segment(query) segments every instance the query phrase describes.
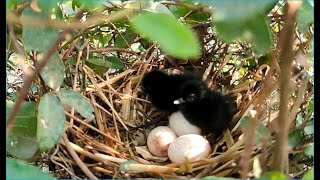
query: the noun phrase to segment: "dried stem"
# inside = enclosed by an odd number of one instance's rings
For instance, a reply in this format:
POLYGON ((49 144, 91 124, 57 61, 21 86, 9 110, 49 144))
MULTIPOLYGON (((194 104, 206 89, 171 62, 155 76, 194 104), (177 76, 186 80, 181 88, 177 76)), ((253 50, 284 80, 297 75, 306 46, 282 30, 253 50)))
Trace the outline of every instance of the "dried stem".
POLYGON ((293 46, 295 27, 294 25, 297 11, 302 2, 291 1, 287 1, 285 10, 284 15, 284 21, 285 25, 280 34, 279 44, 280 48, 280 57, 279 55, 281 73, 280 76, 280 112, 278 120, 278 124, 279 130, 276 135, 276 143, 274 151, 274 157, 272 167, 273 171, 274 170, 285 172, 288 159, 288 154, 286 150, 287 146, 288 139, 289 125, 288 113, 289 111, 288 106, 291 89, 289 85, 288 87, 288 82, 290 82, 291 74, 291 68, 294 56, 293 51, 293 46))
POLYGON ((62 137, 63 141, 64 141, 65 145, 68 150, 70 154, 73 158, 77 164, 81 169, 89 178, 94 179, 98 179, 97 177, 93 175, 93 174, 88 168, 81 160, 74 150, 71 146, 69 141, 65 133, 62 137))

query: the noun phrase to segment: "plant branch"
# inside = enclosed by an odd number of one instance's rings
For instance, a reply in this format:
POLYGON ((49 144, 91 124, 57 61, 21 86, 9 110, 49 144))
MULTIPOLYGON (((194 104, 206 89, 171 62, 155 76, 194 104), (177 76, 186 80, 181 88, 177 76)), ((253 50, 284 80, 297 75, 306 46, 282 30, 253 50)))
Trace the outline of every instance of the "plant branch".
MULTIPOLYGON (((84 22, 79 21, 75 21, 67 23, 62 20, 59 20, 51 21, 39 19, 32 17, 23 17, 23 22, 24 26, 29 26, 46 27, 50 27, 60 29, 70 30, 79 29, 83 29, 102 23, 110 21, 112 21, 125 17, 133 12, 133 10, 129 9, 123 9, 125 10, 118 11, 118 12, 107 15, 101 15, 92 17, 86 21, 84 22)), ((21 20, 20 17, 15 14, 11 12, 7 12, 7 18, 9 22, 14 23, 21 24, 21 20)))
POLYGON ((68 150, 70 154, 73 158, 77 164, 86 175, 91 179, 98 179, 88 168, 81 160, 78 155, 77 155, 75 151, 71 146, 69 141, 65 133, 62 137, 63 140, 65 145, 68 150))
MULTIPOLYGON (((16 101, 9 115, 8 119, 7 128, 6 130, 9 135, 15 120, 15 117, 18 111, 20 106, 24 99, 27 95, 30 87, 31 87, 33 81, 40 72, 42 68, 46 65, 50 58, 56 51, 59 45, 66 37, 66 35, 70 32, 68 31, 63 31, 59 36, 58 38, 47 51, 39 62, 38 64, 35 64, 35 68, 34 70, 24 74, 25 75, 23 79, 24 83, 24 85, 20 92, 16 101)), ((82 11, 79 11, 76 15, 76 19, 80 19, 82 15, 82 11)), ((8 21, 12 24, 14 22, 8 21)))
POLYGON ((273 170, 285 172, 287 167, 286 166, 288 159, 288 154, 286 150, 288 141, 289 123, 288 115, 289 111, 288 107, 291 90, 290 86, 288 86, 288 82, 290 82, 291 74, 291 68, 294 57, 293 49, 293 45, 295 28, 295 20, 297 13, 297 11, 302 3, 303 2, 291 1, 287 1, 285 6, 284 19, 285 26, 280 33, 279 41, 280 53, 280 57, 279 55, 281 73, 280 74, 280 110, 279 117, 277 120, 279 130, 276 135, 276 142, 274 152, 274 157, 272 167, 273 170))
POLYGON ((50 59, 51 56, 55 53, 57 48, 59 45, 59 43, 65 39, 65 34, 66 36, 67 32, 63 32, 59 37, 53 44, 48 51, 44 54, 43 58, 39 61, 39 63, 35 65, 35 67, 34 71, 30 71, 27 75, 26 73, 24 78, 24 85, 20 92, 16 101, 9 115, 8 120, 7 129, 7 133, 10 133, 12 127, 15 120, 15 117, 18 111, 20 106, 24 99, 27 95, 30 87, 31 87, 33 81, 39 73, 41 70, 47 63, 50 59))
POLYGON ((211 15, 212 13, 208 8, 204 7, 202 7, 195 5, 184 2, 172 1, 165 1, 160 3, 163 3, 161 4, 167 5, 171 5, 182 6, 190 9, 194 11, 198 11, 211 15))

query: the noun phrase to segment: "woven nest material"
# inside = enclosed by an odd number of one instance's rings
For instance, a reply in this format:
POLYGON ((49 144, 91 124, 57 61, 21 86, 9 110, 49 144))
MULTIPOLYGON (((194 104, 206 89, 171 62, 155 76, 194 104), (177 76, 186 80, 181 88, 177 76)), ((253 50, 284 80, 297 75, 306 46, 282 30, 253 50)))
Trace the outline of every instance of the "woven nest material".
MULTIPOLYGON (((228 64, 229 58, 222 52, 221 58, 201 66, 201 62, 189 63, 181 63, 175 67, 167 59, 171 57, 156 56, 158 49, 154 48, 150 56, 130 65, 128 69, 118 72, 109 73, 107 78, 100 77, 87 66, 82 67, 89 85, 82 92, 94 107, 95 118, 91 120, 86 119, 66 108, 67 121, 67 133, 70 145, 78 154, 87 167, 99 178, 140 178, 144 177, 165 178, 187 178, 202 177, 211 175, 218 176, 239 176, 239 163, 244 150, 244 141, 239 119, 250 114, 255 97, 261 88, 261 81, 266 73, 265 69, 269 70, 269 66, 264 65, 259 67, 257 73, 249 72, 241 77, 237 71, 232 70, 234 66, 229 66, 229 72, 221 71, 228 64), (157 125, 167 125, 168 115, 158 112, 146 98, 140 88, 141 78, 152 68, 158 68, 164 70, 179 70, 190 69, 201 72, 209 87, 233 94, 237 97, 237 111, 230 126, 224 133, 216 144, 212 146, 213 151, 207 159, 195 162, 171 163, 168 158, 156 157, 150 154, 146 147, 146 139, 149 132, 157 125), (165 120, 159 124, 136 128, 144 124, 149 120, 145 116, 155 119, 165 120), (239 85, 232 85, 236 78, 239 85)), ((64 163, 71 166, 76 164, 65 150, 66 143, 62 140, 50 157, 51 161, 58 165, 64 163)), ((253 155, 262 154, 265 162, 269 161, 269 148, 261 144, 252 146, 249 154, 253 155)), ((68 173, 81 178, 83 173, 75 167, 68 170, 68 173)), ((270 122, 275 118, 277 112, 265 111, 270 113, 268 117, 270 122)))

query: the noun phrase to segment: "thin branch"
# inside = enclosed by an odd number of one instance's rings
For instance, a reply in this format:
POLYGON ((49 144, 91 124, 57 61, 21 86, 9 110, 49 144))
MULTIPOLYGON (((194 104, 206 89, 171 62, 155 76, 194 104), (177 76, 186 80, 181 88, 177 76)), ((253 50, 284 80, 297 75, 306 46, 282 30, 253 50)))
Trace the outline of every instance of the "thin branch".
POLYGON ((7 133, 10 133, 12 127, 15 119, 15 117, 18 111, 20 106, 24 99, 27 95, 34 79, 36 78, 36 76, 47 63, 50 59, 50 58, 56 51, 57 47, 58 47, 60 42, 62 42, 65 38, 65 36, 67 33, 65 30, 53 44, 43 57, 35 67, 34 71, 32 71, 28 74, 25 74, 24 81, 24 85, 20 92, 16 101, 9 115, 8 120, 7 129, 7 133))
POLYGON ((102 48, 100 49, 93 49, 89 50, 89 53, 93 53, 106 52, 115 51, 119 52, 123 52, 131 54, 137 54, 137 53, 131 50, 126 49, 122 48, 102 48))
MULTIPOLYGON (((15 120, 15 117, 18 111, 20 106, 24 99, 27 95, 34 79, 36 78, 37 74, 39 74, 41 70, 47 63, 51 58, 50 58, 56 51, 60 43, 64 40, 65 40, 66 36, 69 32, 70 31, 63 31, 59 36, 58 38, 47 51, 39 62, 39 63, 35 65, 35 69, 29 73, 25 74, 24 81, 24 85, 20 92, 16 101, 9 115, 8 119, 7 128, 6 130, 9 135, 15 120)), ((82 15, 82 11, 79 11, 76 15, 76 19, 80 19, 82 15)))
POLYGON ((211 15, 212 13, 208 8, 199 6, 192 4, 184 2, 174 1, 165 1, 161 2, 162 4, 167 5, 171 5, 182 6, 190 9, 194 11, 198 11, 211 15))
POLYGON ((88 168, 81 160, 78 155, 77 155, 75 151, 71 146, 69 141, 65 133, 62 137, 63 140, 65 145, 68 150, 70 154, 73 158, 77 164, 81 169, 89 178, 94 179, 98 179, 97 177, 93 175, 93 174, 88 168))
MULTIPOLYGON (((24 26, 29 26, 46 27, 50 27, 60 29, 70 30, 79 29, 85 29, 85 28, 110 21, 112 21, 123 18, 134 12, 132 9, 125 9, 111 14, 105 15, 101 15, 92 17, 86 21, 84 22, 79 21, 75 21, 67 23, 63 20, 58 20, 52 21, 44 20, 32 17, 23 17, 23 22, 24 26)), ((8 22, 14 23, 21 24, 22 19, 20 19, 20 17, 15 14, 11 12, 8 12, 7 15, 8 22)))
POLYGON ((280 34, 279 42, 280 52, 280 57, 279 55, 281 73, 280 76, 280 111, 278 121, 279 132, 276 135, 276 142, 274 152, 274 157, 272 167, 273 170, 281 171, 286 173, 286 165, 288 161, 288 154, 286 150, 288 141, 289 123, 288 114, 289 110, 288 107, 291 90, 290 86, 288 86, 288 82, 290 82, 291 74, 291 68, 294 57, 293 48, 294 35, 295 27, 295 20, 297 12, 302 2, 294 1, 287 1, 285 10, 284 15, 284 21, 285 25, 280 34))

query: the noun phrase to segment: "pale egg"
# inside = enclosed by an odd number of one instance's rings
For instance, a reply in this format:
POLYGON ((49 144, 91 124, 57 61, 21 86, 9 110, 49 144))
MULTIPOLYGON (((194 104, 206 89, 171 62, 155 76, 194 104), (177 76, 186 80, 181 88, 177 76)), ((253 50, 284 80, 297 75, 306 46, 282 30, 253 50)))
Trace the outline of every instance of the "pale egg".
POLYGON ((174 131, 168 127, 164 126, 160 126, 155 128, 149 133, 147 140, 147 146, 149 150, 153 155, 161 157, 165 157, 168 156, 168 148, 169 146, 177 137, 174 131))
POLYGON ((195 134, 188 134, 179 137, 169 145, 168 154, 169 159, 173 162, 183 162, 187 161, 191 162, 207 158, 208 156, 211 152, 211 148, 209 143, 203 136, 195 134))
POLYGON ((182 113, 179 110, 178 112, 172 113, 169 118, 169 127, 178 135, 176 136, 180 136, 188 134, 201 134, 201 129, 196 126, 191 124, 190 122, 186 120, 182 113))

